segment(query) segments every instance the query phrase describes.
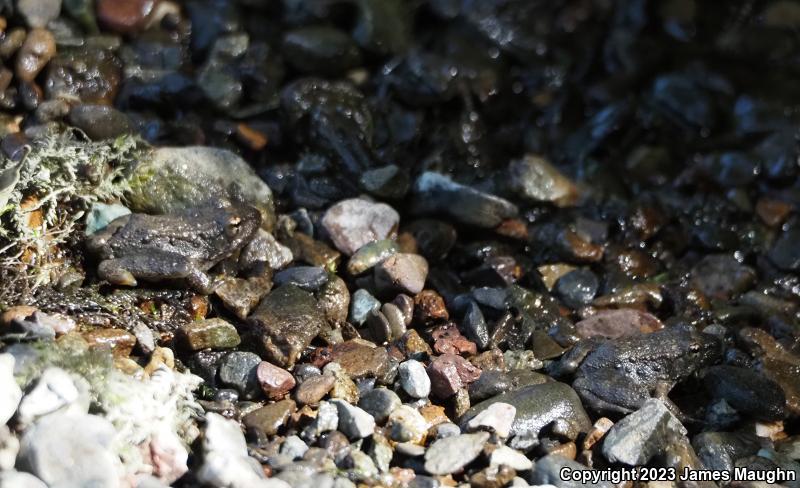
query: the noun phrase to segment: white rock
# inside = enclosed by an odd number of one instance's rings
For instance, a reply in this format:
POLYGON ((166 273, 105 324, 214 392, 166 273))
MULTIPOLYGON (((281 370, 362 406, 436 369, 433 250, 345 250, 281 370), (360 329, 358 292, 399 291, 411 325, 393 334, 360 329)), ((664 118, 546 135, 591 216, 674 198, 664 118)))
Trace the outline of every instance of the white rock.
POLYGON ((430 426, 427 420, 420 414, 418 410, 408 405, 401 405, 392 411, 388 418, 388 424, 391 439, 397 442, 406 442, 421 443, 424 439, 427 432, 430 426))
POLYGON ((223 452, 236 456, 247 456, 247 447, 246 442, 238 423, 227 419, 216 413, 208 413, 206 416, 206 427, 204 432, 203 445, 204 452, 212 452, 216 451, 223 452))
POLYGON ((516 414, 516 408, 512 405, 501 402, 492 404, 469 421, 466 426, 468 431, 487 430, 494 432, 500 437, 505 438, 509 436, 516 414))
POLYGON ((343 253, 349 256, 365 244, 375 241, 389 238, 395 232, 399 222, 399 215, 391 206, 381 203, 374 203, 363 199, 356 198, 340 201, 328 209, 321 222, 336 247, 343 253))
POLYGON ((330 402, 335 404, 337 408, 339 418, 338 429, 352 440, 366 437, 373 434, 375 426, 375 419, 368 413, 360 408, 340 399, 335 399, 330 402))
POLYGON ((82 386, 78 386, 71 375, 62 369, 55 367, 51 367, 44 370, 33 389, 25 395, 19 405, 17 417, 23 425, 29 424, 40 417, 62 409, 77 414, 88 412, 89 402, 88 384, 81 378, 78 382, 82 386))
POLYGON ((120 486, 121 470, 120 460, 113 450, 115 439, 117 435, 113 425, 105 419, 96 415, 64 413, 58 412, 41 418, 23 433, 17 467, 33 474, 46 483, 61 486, 90 486, 100 488, 112 488, 120 486))
POLYGON ((19 449, 19 441, 6 425, 0 425, 0 472, 7 470, 11 470, 14 466, 19 449))
POLYGON ((428 449, 425 455, 425 470, 429 473, 436 475, 445 475, 453 473, 461 469, 479 456, 490 436, 486 431, 470 434, 464 434, 440 439, 434 442, 428 449))
POLYGON ((0 354, 0 424, 5 425, 8 421, 15 413, 22 397, 22 392, 13 375, 14 370, 15 360, 13 356, 9 354, 0 354))
POLYGON ((427 398, 430 393, 431 385, 430 380, 423 364, 418 361, 411 359, 400 364, 399 369, 400 383, 403 389, 413 398, 427 398))
POLYGON ((521 471, 530 470, 533 466, 533 462, 523 453, 507 446, 500 446, 491 453, 490 458, 490 465, 505 465, 510 467, 517 471, 521 471))
POLYGON ((10 470, 8 471, 0 471, 0 487, 7 488, 48 488, 44 482, 29 473, 10 470))

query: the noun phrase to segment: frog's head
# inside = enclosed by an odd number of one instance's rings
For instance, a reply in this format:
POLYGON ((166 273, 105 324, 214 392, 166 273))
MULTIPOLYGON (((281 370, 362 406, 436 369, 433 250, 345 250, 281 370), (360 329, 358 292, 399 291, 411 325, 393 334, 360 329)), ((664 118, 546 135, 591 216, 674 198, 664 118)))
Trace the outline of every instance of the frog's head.
POLYGON ((233 248, 240 248, 249 242, 255 235, 261 223, 261 213, 255 208, 248 205, 232 205, 224 208, 222 219, 223 232, 228 241, 233 248))
POLYGON ((686 349, 688 358, 691 358, 690 362, 693 363, 695 368, 703 367, 718 363, 722 359, 723 351, 723 343, 721 339, 716 336, 698 331, 693 327, 687 325, 685 334, 688 344, 686 349))

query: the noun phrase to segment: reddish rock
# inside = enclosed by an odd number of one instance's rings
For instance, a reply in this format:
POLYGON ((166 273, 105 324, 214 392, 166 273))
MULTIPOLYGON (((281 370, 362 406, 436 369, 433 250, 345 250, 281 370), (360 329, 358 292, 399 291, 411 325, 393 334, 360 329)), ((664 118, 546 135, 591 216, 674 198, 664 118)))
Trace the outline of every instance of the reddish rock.
POLYGON ((434 395, 440 398, 447 398, 453 395, 462 388, 477 380, 481 374, 481 370, 460 356, 452 354, 443 354, 432 361, 428 367, 427 371, 431 381, 432 391, 434 395))
POLYGON ((442 320, 449 320, 449 315, 443 299, 436 291, 430 290, 423 290, 414 297, 414 315, 417 320, 422 323, 429 323, 442 320))
POLYGON ((432 333, 432 337, 435 342, 433 348, 435 352, 440 354, 473 355, 477 354, 477 347, 475 343, 464 337, 453 323, 449 323, 435 329, 432 333))
POLYGON ((156 0, 98 0, 96 4, 97 17, 100 23, 108 29, 118 33, 132 33, 141 30, 146 24, 156 5, 156 0))
POLYGON ((124 330, 118 329, 104 329, 100 328, 83 334, 84 338, 91 348, 109 348, 115 356, 122 357, 128 357, 136 343, 136 339, 134 335, 124 330))
POLYGON ((425 341, 418 333, 416 330, 412 329, 406 332, 396 343, 396 345, 403 356, 403 359, 409 359, 426 360, 433 352, 429 345, 425 341))
POLYGON ((664 326, 658 318, 649 313, 633 309, 619 309, 615 310, 600 310, 594 315, 576 323, 575 327, 578 335, 585 338, 598 337, 603 337, 612 339, 653 332, 662 329, 664 326))
POLYGON ((295 380, 291 373, 268 362, 264 361, 258 365, 256 372, 259 383, 263 392, 269 400, 280 400, 296 385, 295 380))
POLYGON ((309 357, 309 362, 314 366, 321 369, 326 365, 333 360, 332 357, 332 349, 329 345, 324 347, 318 347, 312 351, 309 357))

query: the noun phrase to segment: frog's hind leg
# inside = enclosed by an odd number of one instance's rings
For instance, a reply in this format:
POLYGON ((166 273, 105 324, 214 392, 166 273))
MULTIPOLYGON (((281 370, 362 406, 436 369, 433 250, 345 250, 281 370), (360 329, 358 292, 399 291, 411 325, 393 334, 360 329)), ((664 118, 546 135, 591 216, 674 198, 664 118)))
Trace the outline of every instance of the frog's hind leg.
POLYGON ((124 260, 116 259, 108 259, 101 262, 98 267, 98 275, 101 279, 105 280, 114 285, 131 286, 137 286, 137 281, 134 275, 126 268, 124 260))
POLYGON ((650 397, 649 392, 646 387, 638 384, 634 380, 617 374, 613 371, 601 371, 593 371, 590 380, 588 376, 581 376, 575 379, 572 386, 583 400, 594 410, 601 414, 614 413, 621 413, 626 415, 638 409, 644 401, 650 397))

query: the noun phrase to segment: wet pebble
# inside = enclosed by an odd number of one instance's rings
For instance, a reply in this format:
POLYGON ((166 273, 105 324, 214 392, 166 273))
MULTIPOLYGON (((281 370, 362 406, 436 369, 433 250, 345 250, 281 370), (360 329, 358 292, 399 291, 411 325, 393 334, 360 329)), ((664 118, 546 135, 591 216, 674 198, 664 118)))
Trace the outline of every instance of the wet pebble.
POLYGON ((294 388, 295 384, 295 379, 288 371, 273 365, 263 360, 258 366, 256 370, 256 375, 262 391, 269 400, 278 400, 282 398, 294 388))
POLYGON ((428 473, 436 475, 445 475, 457 472, 476 458, 483 450, 484 445, 488 441, 490 434, 486 432, 481 432, 470 434, 465 434, 439 439, 431 445, 425 455, 425 469, 428 473))
POLYGON ((555 287, 555 291, 566 305, 573 309, 578 309, 590 303, 594 298, 597 292, 599 285, 597 277, 593 272, 585 268, 580 268, 566 274, 557 280, 555 287))
POLYGON ((415 254, 398 253, 391 256, 376 266, 374 274, 376 285, 385 292, 396 291, 407 293, 414 295, 423 290, 428 273, 428 263, 423 257, 415 254))
POLYGON ((352 255, 364 245, 374 241, 387 239, 396 231, 399 221, 399 215, 393 208, 385 204, 371 202, 361 199, 351 199, 341 201, 328 209, 321 222, 337 249, 348 256, 352 255))
POLYGON ((392 412, 401 405, 401 400, 395 392, 386 388, 376 388, 363 394, 358 402, 358 406, 371 415, 378 424, 383 424, 392 412))
POLYGON ((25 82, 33 82, 39 73, 56 54, 56 45, 55 38, 47 29, 37 28, 31 30, 28 34, 18 53, 16 61, 15 70, 16 77, 25 82))
POLYGON ((254 353, 248 352, 236 351, 228 354, 221 359, 219 370, 219 379, 223 385, 229 386, 237 390, 243 398, 251 399, 256 397, 261 391, 256 372, 259 365, 262 361, 260 357, 254 353))
POLYGON ((404 391, 410 396, 414 398, 427 398, 431 390, 431 382, 423 364, 415 360, 411 359, 400 364, 399 371, 400 384, 404 391))
POLYGON ((289 399, 285 399, 274 403, 266 405, 250 412, 242 417, 242 424, 249 430, 264 438, 277 434, 280 428, 283 427, 291 415, 296 409, 296 405, 294 401, 289 399))
POLYGON ((189 351, 197 351, 208 348, 213 349, 228 349, 233 348, 239 345, 241 340, 235 327, 227 321, 217 318, 212 318, 191 322, 180 327, 178 331, 177 338, 189 351))
POLYGON ((703 383, 714 399, 724 399, 729 405, 742 414, 750 416, 758 420, 767 421, 782 420, 785 416, 785 395, 781 387, 771 379, 749 369, 725 365, 717 365, 707 369, 704 374, 703 383))
POLYGON ((125 134, 131 133, 133 129, 130 119, 126 114, 112 107, 105 105, 84 104, 73 107, 70 111, 68 117, 70 124, 80 129, 93 140, 102 140, 115 138, 125 134))
POLYGON ((475 343, 478 350, 484 350, 488 348, 490 343, 489 329, 483 314, 478 305, 474 301, 470 301, 461 323, 465 336, 470 340, 475 343))

